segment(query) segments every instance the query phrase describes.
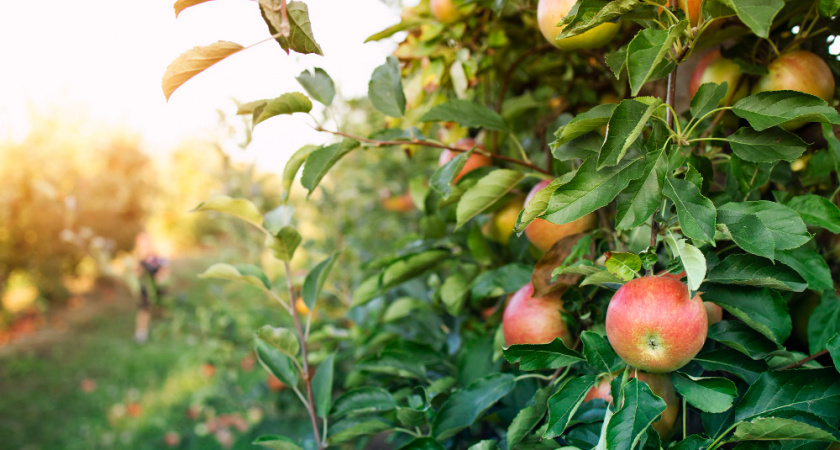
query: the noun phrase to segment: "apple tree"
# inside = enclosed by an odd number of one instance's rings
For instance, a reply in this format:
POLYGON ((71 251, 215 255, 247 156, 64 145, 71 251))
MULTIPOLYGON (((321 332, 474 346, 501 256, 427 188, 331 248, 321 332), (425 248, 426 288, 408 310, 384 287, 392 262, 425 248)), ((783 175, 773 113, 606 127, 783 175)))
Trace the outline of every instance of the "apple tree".
MULTIPOLYGON (((265 244, 287 269, 286 289, 277 291, 257 266, 216 264, 202 275, 252 284, 276 300, 291 316, 289 327, 267 325, 256 332, 255 345, 262 365, 296 392, 313 426, 296 442, 285 429, 255 442, 274 449, 321 448, 355 442, 358 449, 383 436, 393 448, 416 449, 663 449, 826 449, 840 441, 840 299, 836 292, 840 222, 840 146, 834 126, 840 124, 835 102, 838 59, 830 49, 840 31, 837 0, 682 0, 677 7, 658 0, 425 0, 402 11, 401 21, 367 40, 406 36, 370 77, 368 100, 383 116, 375 131, 363 134, 313 118, 315 129, 334 137, 329 145, 304 147, 292 156, 281 176, 285 189, 312 192, 350 152, 402 152, 412 173, 403 183, 415 209, 419 236, 363 265, 364 274, 339 317, 312 317, 330 272, 342 265, 338 253, 313 266, 298 291, 289 262, 302 240, 291 218, 264 217, 247 199, 212 198, 197 208, 234 215, 263 231, 265 244), (422 163, 430 152, 440 155, 436 168, 422 163), (299 295, 307 309, 295 308, 299 295)), ((300 73, 302 90, 241 105, 239 113, 252 116, 253 126, 268 127, 284 115, 311 113, 314 101, 334 110, 335 83, 323 69, 300 73)), ((260 0, 259 7, 270 37, 286 51, 321 54, 304 1, 260 0)), ((190 77, 246 47, 229 41, 189 50, 169 65, 162 84, 167 97, 190 77)), ((176 13, 205 1, 176 1, 176 13)))

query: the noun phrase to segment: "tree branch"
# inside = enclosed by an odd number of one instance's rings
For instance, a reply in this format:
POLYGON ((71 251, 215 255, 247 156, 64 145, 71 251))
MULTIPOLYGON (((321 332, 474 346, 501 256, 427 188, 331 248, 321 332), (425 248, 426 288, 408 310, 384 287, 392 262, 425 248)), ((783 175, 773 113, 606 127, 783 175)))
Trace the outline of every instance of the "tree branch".
POLYGON ((801 366, 828 353, 828 350, 823 350, 816 353, 794 363, 784 366, 776 370, 784 370, 796 368, 801 366))
MULTIPOLYGON (((328 130, 318 126, 315 131, 326 132, 335 135, 352 139, 367 143, 373 144, 378 147, 389 146, 394 146, 413 145, 436 148, 445 149, 459 153, 463 153, 469 150, 434 142, 415 139, 403 141, 386 141, 371 139, 346 133, 339 131, 328 130)), ((480 154, 496 159, 523 166, 547 175, 552 175, 549 171, 528 162, 502 155, 494 154, 476 149, 474 152, 480 154)))

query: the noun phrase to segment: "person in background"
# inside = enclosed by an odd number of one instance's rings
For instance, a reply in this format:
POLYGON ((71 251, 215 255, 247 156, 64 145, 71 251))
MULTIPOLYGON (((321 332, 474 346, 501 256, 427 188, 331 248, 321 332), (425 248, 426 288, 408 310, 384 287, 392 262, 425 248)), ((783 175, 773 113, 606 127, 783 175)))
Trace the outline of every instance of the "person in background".
POLYGON ((168 276, 168 260, 158 255, 151 237, 147 232, 140 232, 137 237, 135 243, 135 253, 138 260, 136 271, 139 281, 139 301, 136 319, 134 340, 141 345, 147 341, 149 333, 149 325, 151 317, 151 306, 157 304, 162 291, 159 283, 168 276))

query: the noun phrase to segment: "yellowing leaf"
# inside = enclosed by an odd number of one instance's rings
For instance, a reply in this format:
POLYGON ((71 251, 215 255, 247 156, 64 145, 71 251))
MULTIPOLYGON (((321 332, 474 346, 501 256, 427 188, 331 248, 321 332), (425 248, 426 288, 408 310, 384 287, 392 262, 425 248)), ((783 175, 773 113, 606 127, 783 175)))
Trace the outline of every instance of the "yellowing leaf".
POLYGON ((183 53, 168 66, 162 80, 162 88, 167 100, 176 89, 193 77, 223 59, 243 49, 242 45, 227 41, 221 41, 202 47, 196 47, 183 53))
POLYGON ((212 0, 176 0, 174 4, 175 14, 177 18, 181 11, 189 7, 202 3, 207 2, 212 0))

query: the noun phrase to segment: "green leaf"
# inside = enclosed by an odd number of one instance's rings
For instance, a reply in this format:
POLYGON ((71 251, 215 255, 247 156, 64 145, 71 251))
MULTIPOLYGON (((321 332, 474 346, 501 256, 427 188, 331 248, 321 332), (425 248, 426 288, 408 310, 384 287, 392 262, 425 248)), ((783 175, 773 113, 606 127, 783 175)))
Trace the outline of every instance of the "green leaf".
POLYGON ((840 298, 837 293, 832 290, 823 291, 820 302, 814 310, 809 319, 808 326, 808 341, 810 352, 813 354, 825 349, 829 340, 836 334, 840 332, 840 298))
POLYGON ((548 207, 550 199, 553 193, 560 185, 564 184, 570 180, 576 172, 569 172, 564 176, 554 179, 544 188, 540 190, 532 196, 531 200, 525 205, 518 217, 514 232, 521 232, 534 220, 545 212, 548 207))
POLYGON ((624 281, 631 281, 638 273, 641 270, 642 264, 641 258, 633 253, 619 252, 610 252, 605 262, 606 269, 611 273, 624 281))
POLYGON ((283 23, 280 0, 270 0, 260 3, 261 12, 272 36, 279 35, 275 39, 288 54, 290 49, 303 54, 315 53, 323 56, 323 51, 315 40, 311 28, 307 5, 301 1, 291 1, 287 3, 288 33, 280 33, 286 27, 283 23))
POLYGON ((375 41, 377 41, 388 38, 399 32, 414 28, 422 24, 424 20, 410 19, 408 20, 404 20, 399 23, 378 32, 366 38, 365 43, 375 41))
POLYGON ((461 153, 445 163, 444 165, 437 168, 433 173, 429 182, 432 188, 439 192, 444 199, 448 198, 450 194, 452 184, 457 176, 465 165, 468 159, 472 156, 474 149, 470 149, 468 152, 461 153))
POLYGON ((560 186, 553 192, 544 216, 542 218, 556 224, 566 224, 582 217, 610 203, 630 182, 642 176, 644 169, 644 162, 641 158, 621 161, 618 165, 597 171, 595 158, 590 158, 583 163, 570 181, 560 186))
POLYGON ((309 155, 314 151, 322 148, 314 145, 305 145, 295 152, 288 160, 284 168, 282 176, 282 182, 284 191, 283 200, 287 202, 290 197, 290 191, 295 178, 300 168, 309 155))
POLYGON ((288 386, 296 386, 298 381, 298 373, 295 366, 294 360, 270 345, 261 339, 255 339, 255 350, 258 360, 264 369, 288 386))
POLYGON ((554 145, 558 147, 590 132, 595 131, 608 124, 612 115, 617 105, 613 104, 601 104, 593 107, 587 111, 576 116, 567 124, 558 128, 555 134, 556 138, 554 145))
POLYGON ((697 243, 714 243, 716 216, 716 210, 714 205, 709 199, 702 195, 698 187, 690 181, 667 177, 664 184, 663 194, 674 202, 683 234, 697 243))
POLYGON ((572 418, 582 403, 586 395, 595 384, 597 377, 590 375, 566 379, 558 389, 556 393, 549 398, 548 403, 548 407, 549 417, 547 423, 547 427, 543 435, 543 439, 551 439, 563 434, 568 426, 572 418))
POLYGON ((315 374, 312 378, 311 385, 313 397, 313 404, 317 416, 326 419, 331 408, 332 402, 332 391, 334 375, 334 361, 335 353, 330 353, 318 366, 315 374))
POLYGON ((832 338, 828 340, 826 347, 838 372, 840 372, 840 334, 835 334, 832 338))
POLYGON ((312 108, 312 104, 308 97, 301 93, 296 92, 286 93, 272 100, 269 100, 263 107, 256 110, 254 120, 254 126, 272 117, 279 115, 290 115, 294 113, 306 113, 310 112, 312 108))
POLYGON ((359 146, 359 142, 352 139, 344 139, 341 143, 329 145, 313 151, 306 159, 301 179, 301 183, 309 192, 309 196, 319 184, 328 171, 345 155, 359 146))
POLYGON ((616 106, 609 120, 605 139, 599 153, 597 170, 614 166, 620 162, 640 135, 650 117, 663 102, 658 99, 649 105, 632 99, 624 99, 616 106))
POLYGON ((755 215, 723 210, 718 212, 718 223, 724 231, 739 247, 752 254, 774 260, 776 255, 775 246, 775 241, 773 233, 760 218, 755 215))
POLYGON ((434 249, 410 254, 392 262, 380 275, 376 275, 366 280, 355 290, 351 306, 357 306, 367 303, 382 292, 386 290, 423 273, 434 267, 441 261, 449 257, 451 253, 447 250, 434 249))
POLYGON ((741 322, 733 320, 724 320, 711 325, 709 328, 707 337, 736 350, 748 356, 753 359, 762 359, 779 350, 779 346, 771 340, 747 325, 741 322))
POLYGON ((475 270, 467 271, 462 270, 453 273, 445 280, 441 287, 440 291, 441 299, 448 313, 453 316, 457 316, 461 313, 470 293, 474 276, 475 270))
POLYGON ((413 440, 404 446, 400 447, 399 450, 445 450, 444 446, 437 442, 437 440, 431 437, 424 437, 422 438, 418 438, 413 440))
POLYGON ((789 122, 814 122, 840 124, 840 115, 821 98, 808 94, 796 91, 768 91, 751 95, 735 103, 732 110, 736 115, 747 120, 755 130, 760 131, 789 122))
POLYGON ((315 67, 312 72, 305 70, 298 75, 296 79, 311 97, 325 105, 330 107, 335 95, 335 88, 334 83, 330 76, 323 69, 315 67))
POLYGON ((785 4, 783 0, 716 0, 735 12, 739 19, 753 31, 757 35, 763 38, 767 38, 774 18, 779 11, 783 8, 785 4))
POLYGON ((281 228, 276 234, 266 236, 265 245, 276 259, 287 262, 291 261, 297 248, 302 241, 302 237, 293 226, 287 225, 281 228))
POLYGON ((616 229, 631 230, 648 221, 662 201, 662 192, 668 165, 667 153, 663 150, 659 150, 645 155, 645 168, 642 176, 630 182, 628 186, 618 197, 616 204, 616 229))
POLYGON ((507 127, 502 117, 495 112, 480 104, 466 100, 452 100, 448 102, 434 107, 423 115, 419 120, 421 122, 438 121, 443 122, 454 122, 466 127, 479 127, 501 131, 506 131, 507 127))
POLYGON ((792 162, 801 156, 806 149, 807 145, 801 138, 794 134, 777 127, 770 128, 760 132, 748 127, 742 127, 727 138, 734 153, 742 160, 759 163, 772 163, 782 160, 792 162))
POLYGON ((465 192, 458 204, 456 214, 457 218, 456 229, 462 226, 471 219, 499 200, 519 183, 523 179, 525 175, 520 172, 508 169, 496 169, 491 172, 482 178, 472 187, 465 192))
POLYGON ((256 335, 259 339, 292 358, 296 357, 300 350, 300 343, 295 333, 288 329, 280 327, 276 328, 269 325, 264 325, 257 331, 256 335))
POLYGON ((840 234, 840 208, 827 198, 813 194, 807 194, 793 198, 785 205, 799 213, 806 224, 821 227, 835 234, 840 234))
POLYGON ((767 416, 786 411, 801 411, 813 413, 832 424, 840 423, 840 379, 834 369, 803 369, 765 372, 749 388, 735 407, 734 416, 735 421, 745 421, 760 416, 767 416))
POLYGON ((395 117, 400 117, 404 114, 406 105, 406 100, 401 79, 401 73, 399 62, 395 56, 388 56, 385 63, 376 68, 373 73, 368 86, 368 95, 374 107, 379 111, 388 116, 395 117))
POLYGON ((781 441, 798 440, 821 441, 838 441, 839 432, 817 416, 809 413, 801 412, 790 412, 786 411, 782 415, 786 417, 773 416, 769 417, 759 417, 748 421, 740 422, 728 442, 751 441, 781 441))
POLYGON ((733 402, 737 396, 737 389, 735 385, 731 380, 724 378, 711 377, 707 378, 693 377, 676 371, 672 376, 675 390, 690 404, 704 412, 713 413, 719 413, 727 411, 733 404, 733 402))
POLYGON ((711 83, 706 83, 700 86, 691 100, 690 107, 690 113, 693 118, 698 120, 706 115, 718 107, 726 96, 728 85, 727 81, 721 84, 711 83))
POLYGON ((490 440, 483 440, 469 447, 468 450, 493 450, 499 448, 496 441, 490 440))
POLYGON ((712 443, 711 439, 699 434, 693 434, 678 442, 671 444, 668 448, 668 450, 694 450, 698 449, 707 448, 712 443))
POLYGON ((669 232, 665 239, 673 254, 679 257, 687 276, 687 283, 689 290, 693 292, 698 290, 705 278, 707 269, 707 265, 705 257, 702 252, 696 247, 687 243, 685 239, 675 239, 671 233, 669 232))
POLYGON ((667 30, 662 30, 654 28, 646 28, 640 31, 630 42, 627 48, 627 70, 632 95, 636 96, 646 82, 660 78, 668 73, 673 69, 674 63, 666 58, 674 42, 684 31, 688 25, 688 21, 682 21, 667 30))
POLYGON ((545 344, 518 344, 507 347, 503 352, 505 358, 511 363, 519 362, 520 370, 531 371, 549 369, 556 369, 570 365, 584 360, 583 356, 577 352, 568 348, 558 336, 552 342, 545 344))
POLYGON ((304 302, 309 310, 312 311, 317 299, 336 260, 337 253, 334 253, 322 261, 308 273, 304 281, 301 292, 304 302))
POLYGON ((204 272, 197 277, 201 278, 224 279, 224 280, 235 281, 250 285, 262 289, 270 289, 270 282, 260 269, 254 266, 245 266, 247 265, 234 266, 222 263, 216 263, 210 267, 204 272))
POLYGON ((391 429, 393 427, 379 418, 361 416, 363 417, 348 417, 339 421, 334 423, 330 423, 329 434, 329 443, 333 445, 341 443, 363 435, 371 435, 391 429))
POLYGON ((252 445, 257 445, 274 450, 302 450, 302 447, 299 446, 291 440, 285 437, 277 435, 262 435, 252 442, 252 445))
POLYGON ((560 39, 581 34, 601 24, 614 21, 622 15, 631 11, 642 3, 638 0, 583 0, 574 5, 567 16, 560 24, 566 25, 558 37, 560 39))
POLYGON ((768 369, 767 364, 762 360, 757 360, 745 359, 742 353, 726 348, 717 348, 719 349, 700 353, 692 360, 700 364, 705 370, 712 371, 719 370, 728 372, 734 374, 748 383, 754 382, 760 374, 768 369))
POLYGON ((375 387, 363 387, 346 392, 336 399, 333 405, 332 411, 332 415, 338 417, 350 414, 355 415, 376 412, 386 412, 395 409, 397 405, 394 399, 390 393, 383 389, 375 387))
POLYGON ((616 51, 605 56, 605 62, 615 76, 617 80, 621 78, 621 74, 626 66, 627 60, 627 50, 629 43, 621 47, 616 51))
POLYGON ((236 199, 223 195, 219 195, 199 204, 192 212, 209 211, 216 211, 235 216, 262 229, 263 218, 256 206, 247 199, 236 199))
POLYGON ((796 249, 777 252, 776 257, 777 260, 796 271, 808 284, 809 289, 817 291, 829 290, 834 288, 831 272, 824 258, 815 250, 809 249, 804 246, 796 249))
POLYGON ((450 438, 463 429, 469 426, 485 413, 484 412, 513 389, 515 385, 514 376, 509 374, 495 373, 482 378, 474 382, 464 389, 455 392, 445 401, 436 417, 432 428, 434 436, 440 441, 450 438))
POLYGON ((821 16, 826 17, 831 17, 835 15, 840 8, 840 0, 818 0, 818 10, 821 16))
POLYGON ((728 286, 712 284, 707 291, 703 293, 704 300, 715 303, 769 339, 779 344, 783 343, 789 336, 792 329, 792 324, 786 302, 778 293, 773 290, 765 288, 761 289, 741 286, 728 286))
POLYGON ((519 411, 507 430, 507 436, 506 434, 508 448, 515 448, 533 429, 536 425, 540 423, 548 408, 548 399, 554 389, 549 386, 537 390, 528 406, 519 411))
POLYGON ((742 254, 734 254, 729 256, 713 268, 707 276, 706 281, 718 283, 765 287, 800 292, 806 289, 807 283, 793 270, 780 265, 774 265, 772 261, 752 255, 742 254))
POLYGON ((614 351, 607 340, 602 336, 592 331, 587 330, 580 334, 580 338, 583 344, 583 353, 586 359, 587 363, 601 373, 607 373, 611 374, 618 369, 624 364, 620 357, 614 351))
POLYGON ((636 446, 645 431, 659 416, 666 408, 666 402, 654 394, 646 384, 634 378, 629 380, 623 389, 624 395, 623 404, 610 419, 607 429, 606 440, 607 448, 619 450, 630 450, 636 446))
POLYGON ((488 270, 482 273, 473 281, 471 291, 471 296, 473 300, 478 300, 490 297, 499 296, 514 292, 531 281, 533 267, 528 265, 517 263, 512 263, 495 269, 488 270))
POLYGON ((781 204, 764 200, 759 201, 741 202, 731 202, 719 207, 718 212, 722 223, 733 223, 747 216, 756 216, 771 233, 774 242, 775 250, 786 250, 800 247, 812 238, 800 216, 792 209, 781 204))
POLYGON ((383 322, 391 322, 406 318, 407 317, 414 313, 430 310, 430 305, 425 301, 409 297, 401 297, 390 304, 381 318, 383 322))
POLYGON ((424 365, 416 360, 412 360, 405 352, 387 351, 382 354, 362 361, 356 365, 356 369, 368 372, 385 374, 403 378, 409 377, 421 380, 426 379, 426 370, 424 365))

